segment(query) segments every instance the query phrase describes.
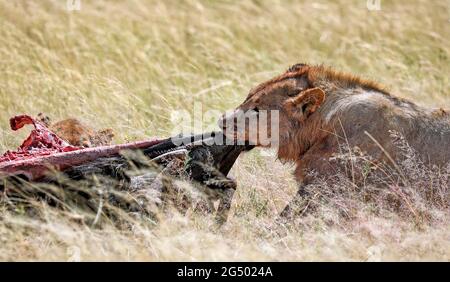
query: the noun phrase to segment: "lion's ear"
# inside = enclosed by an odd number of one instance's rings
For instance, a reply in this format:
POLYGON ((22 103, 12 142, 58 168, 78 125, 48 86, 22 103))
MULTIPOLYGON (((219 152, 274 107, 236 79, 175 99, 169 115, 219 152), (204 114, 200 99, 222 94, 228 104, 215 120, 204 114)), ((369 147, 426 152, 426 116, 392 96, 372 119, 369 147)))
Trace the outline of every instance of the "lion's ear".
POLYGON ((303 116, 308 117, 317 110, 320 105, 324 102, 325 98, 325 93, 322 89, 315 87, 317 88, 313 88, 307 89, 299 93, 293 100, 294 105, 303 112, 303 116))

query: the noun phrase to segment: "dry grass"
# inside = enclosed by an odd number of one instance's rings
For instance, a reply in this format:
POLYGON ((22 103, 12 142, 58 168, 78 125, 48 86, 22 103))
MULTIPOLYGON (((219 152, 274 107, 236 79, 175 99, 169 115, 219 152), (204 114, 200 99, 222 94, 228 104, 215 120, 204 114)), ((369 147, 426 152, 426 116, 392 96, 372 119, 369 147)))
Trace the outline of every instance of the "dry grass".
MULTIPOLYGON (((116 1, 82 0, 81 11, 68 12, 63 0, 30 1, 0 1, 0 111, 0 151, 16 147, 27 132, 11 133, 8 129, 8 118, 14 114, 44 112, 54 118, 78 117, 98 128, 111 127, 117 132, 116 142, 168 135, 174 126, 170 119, 173 111, 184 109, 191 113, 195 101, 203 104, 203 110, 225 111, 238 105, 252 86, 285 70, 289 65, 299 62, 323 63, 377 80, 389 87, 392 93, 431 107, 449 107, 450 38, 448 1, 381 1, 381 11, 367 11, 365 0, 345 1, 189 1, 116 1)), ((450 260, 450 228, 447 202, 444 208, 424 205, 433 214, 424 222, 410 215, 408 205, 400 200, 400 210, 361 208, 362 201, 346 206, 353 210, 348 218, 335 217, 341 206, 334 204, 317 214, 294 223, 284 224, 273 220, 296 191, 289 164, 284 165, 256 150, 241 157, 232 172, 239 185, 229 221, 219 229, 212 218, 194 213, 187 215, 167 214, 156 228, 144 220, 130 219, 130 229, 119 229, 110 224, 97 228, 76 221, 76 212, 63 213, 38 202, 41 218, 26 216, 20 211, 0 210, 0 260, 125 260, 359 260, 450 260)), ((421 209, 420 198, 411 196, 411 207, 421 209)), ((347 199, 355 200, 359 194, 349 193, 347 199)), ((204 122, 210 126, 215 123, 213 118, 204 122)))

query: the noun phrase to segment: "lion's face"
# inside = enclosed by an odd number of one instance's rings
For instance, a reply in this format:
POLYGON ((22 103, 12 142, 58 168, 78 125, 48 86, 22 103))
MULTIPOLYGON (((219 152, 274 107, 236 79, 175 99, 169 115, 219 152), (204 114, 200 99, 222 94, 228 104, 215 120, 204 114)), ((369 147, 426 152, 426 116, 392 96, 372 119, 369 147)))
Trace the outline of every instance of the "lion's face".
POLYGON ((219 122, 226 136, 235 140, 244 142, 248 142, 253 145, 268 147, 273 146, 280 145, 280 141, 289 137, 294 129, 300 128, 317 109, 325 99, 325 94, 320 88, 308 88, 308 83, 305 77, 288 77, 280 80, 274 79, 262 84, 251 90, 245 101, 232 112, 224 114, 222 118, 219 122))

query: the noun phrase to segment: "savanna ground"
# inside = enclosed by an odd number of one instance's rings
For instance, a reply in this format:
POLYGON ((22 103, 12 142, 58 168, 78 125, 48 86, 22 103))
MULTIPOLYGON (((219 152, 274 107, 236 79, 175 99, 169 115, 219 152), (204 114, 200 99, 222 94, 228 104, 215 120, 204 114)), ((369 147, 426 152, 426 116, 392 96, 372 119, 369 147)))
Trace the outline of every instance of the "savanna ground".
MULTIPOLYGON (((450 68, 450 6, 447 0, 381 1, 381 11, 368 11, 365 0, 341 1, 129 1, 81 0, 81 11, 67 11, 66 0, 14 1, 0 0, 0 151, 15 148, 28 132, 10 132, 8 118, 19 113, 36 114, 43 111, 55 120, 74 116, 97 128, 112 127, 116 133, 115 143, 172 134, 175 124, 171 118, 176 111, 185 110, 192 114, 195 103, 201 103, 203 110, 222 112, 241 103, 251 87, 285 70, 289 65, 299 62, 322 63, 374 79, 388 86, 392 93, 410 99, 424 106, 450 108, 449 78, 450 68)), ((194 213, 165 215, 156 227, 144 221, 130 220, 131 229, 125 230, 106 224, 100 228, 78 223, 75 212, 61 212, 38 202, 42 216, 38 219, 2 207, 0 213, 0 260, 143 260, 156 261, 189 260, 327 260, 431 260, 448 261, 450 257, 450 230, 448 209, 435 211, 432 222, 418 223, 413 217, 389 211, 372 212, 372 208, 357 204, 350 218, 340 219, 336 205, 293 223, 278 224, 274 219, 296 191, 291 164, 282 164, 263 150, 255 150, 240 157, 231 173, 239 184, 228 222, 218 229, 212 217, 194 213)), ((203 121, 214 129, 216 116, 203 121)), ((414 202, 407 201, 409 211, 415 211, 414 202)))

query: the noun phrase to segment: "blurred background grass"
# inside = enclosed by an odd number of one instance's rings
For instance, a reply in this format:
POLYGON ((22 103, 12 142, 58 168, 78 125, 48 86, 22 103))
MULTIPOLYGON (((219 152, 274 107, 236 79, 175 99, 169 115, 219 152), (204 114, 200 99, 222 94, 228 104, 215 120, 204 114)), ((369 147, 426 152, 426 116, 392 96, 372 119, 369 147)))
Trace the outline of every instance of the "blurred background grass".
MULTIPOLYGON (((424 106, 450 108, 449 78, 450 68, 450 6, 447 0, 381 1, 381 11, 367 10, 366 0, 316 1, 263 0, 259 1, 225 1, 81 0, 81 11, 67 11, 67 0, 0 0, 0 151, 16 148, 27 133, 9 131, 8 121, 11 116, 23 113, 36 114, 43 111, 54 120, 75 117, 97 128, 110 127, 114 129, 117 143, 155 136, 168 136, 172 131, 171 113, 184 109, 192 114, 194 102, 202 103, 203 111, 211 110, 224 111, 241 103, 251 87, 286 70, 290 65, 301 62, 328 65, 376 80, 388 86, 393 94, 411 99, 424 106)), ((231 223, 220 233, 210 233, 210 221, 185 222, 174 229, 170 222, 160 228, 160 237, 153 234, 144 241, 117 233, 93 231, 85 232, 77 227, 56 221, 47 225, 27 223, 32 235, 21 229, 23 222, 15 218, 7 219, 20 229, 14 231, 5 224, 0 229, 1 245, 10 244, 0 257, 4 259, 65 259, 67 245, 80 245, 86 259, 149 259, 153 260, 200 259, 367 259, 366 249, 376 242, 385 253, 384 259, 448 259, 450 251, 442 245, 442 236, 448 236, 448 230, 424 233, 411 229, 402 233, 395 222, 376 224, 351 238, 345 233, 332 231, 329 237, 301 230, 285 236, 274 236, 268 221, 277 214, 296 189, 291 176, 291 168, 255 151, 241 159, 233 171, 240 187, 234 205, 231 223), (105 233, 111 238, 111 244, 102 247, 103 253, 94 252, 105 233), (244 221, 234 220, 242 214, 251 215, 244 221), (265 221, 253 220, 262 216, 265 221), (126 243, 128 249, 120 249, 126 243)), ((215 124, 214 117, 208 123, 215 124)))

